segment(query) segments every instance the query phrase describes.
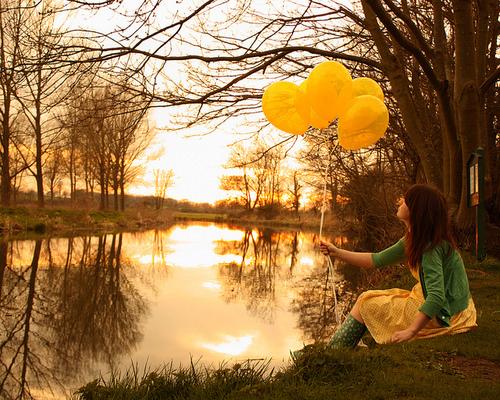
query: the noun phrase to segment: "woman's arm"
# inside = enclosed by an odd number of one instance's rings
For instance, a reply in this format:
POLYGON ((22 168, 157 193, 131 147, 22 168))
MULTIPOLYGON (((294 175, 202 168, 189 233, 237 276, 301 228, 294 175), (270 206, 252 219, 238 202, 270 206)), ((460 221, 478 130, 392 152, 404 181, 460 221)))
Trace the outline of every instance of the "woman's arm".
POLYGON ((380 267, 404 262, 405 258, 405 248, 404 239, 401 239, 389 247, 377 253, 368 253, 354 252, 340 249, 328 242, 320 241, 320 250, 326 255, 330 255, 337 257, 346 262, 353 265, 365 268, 380 267))
POLYGON ((320 249, 323 254, 338 258, 347 263, 356 266, 364 268, 371 268, 374 266, 372 258, 372 253, 354 252, 341 249, 328 242, 320 241, 320 249))
POLYGON ((422 273, 421 280, 422 287, 424 292, 425 300, 419 309, 423 313, 432 318, 438 314, 445 304, 446 300, 443 267, 444 250, 439 246, 437 246, 433 249, 425 252, 422 257, 421 268, 422 273))
POLYGON ((404 342, 413 339, 420 330, 427 325, 427 324, 431 319, 427 315, 420 311, 419 311, 411 325, 407 329, 400 331, 394 333, 391 339, 391 343, 395 343, 404 342))

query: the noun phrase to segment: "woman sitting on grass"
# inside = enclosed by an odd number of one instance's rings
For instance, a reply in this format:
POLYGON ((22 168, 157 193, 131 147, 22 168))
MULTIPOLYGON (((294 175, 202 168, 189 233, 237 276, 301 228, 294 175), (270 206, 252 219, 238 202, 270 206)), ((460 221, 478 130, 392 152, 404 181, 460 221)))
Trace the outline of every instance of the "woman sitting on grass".
POLYGON ((364 268, 381 267, 406 261, 411 273, 418 282, 410 291, 395 288, 387 290, 369 290, 360 295, 350 313, 331 339, 330 345, 335 348, 351 348, 355 347, 367 329, 378 344, 403 342, 418 338, 424 338, 466 332, 476 326, 476 311, 469 290, 469 285, 463 262, 452 237, 446 201, 442 193, 428 185, 419 184, 411 186, 401 201, 396 215, 407 227, 406 235, 392 246, 378 253, 353 252, 341 249, 328 242, 321 241, 320 249, 324 254, 336 257, 350 264, 364 268))

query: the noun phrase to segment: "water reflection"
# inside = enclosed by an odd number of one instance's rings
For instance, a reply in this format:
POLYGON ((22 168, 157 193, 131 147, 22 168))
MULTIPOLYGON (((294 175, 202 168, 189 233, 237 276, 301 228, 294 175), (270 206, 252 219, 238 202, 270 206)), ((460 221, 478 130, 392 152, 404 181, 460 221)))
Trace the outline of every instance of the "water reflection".
POLYGON ((235 337, 227 335, 224 339, 226 341, 219 343, 203 343, 202 347, 216 352, 233 356, 240 355, 245 352, 252 343, 253 339, 253 335, 248 335, 240 337, 235 337))
POLYGON ((356 283, 359 279, 349 281, 342 273, 343 279, 338 279, 341 268, 335 263, 337 273, 333 277, 328 272, 326 265, 322 264, 317 264, 308 276, 302 279, 298 284, 296 288, 297 295, 293 300, 291 306, 291 310, 297 314, 298 320, 298 326, 303 333, 305 342, 313 342, 326 340, 332 336, 336 326, 336 314, 334 296, 333 290, 336 290, 337 298, 337 312, 342 321, 353 306, 356 296, 356 283), (335 284, 331 281, 335 278, 335 284))
POLYGON ((123 239, 121 234, 95 238, 53 239, 45 241, 1 243, 0 256, 2 272, 0 305, 2 310, 0 317, 3 333, 0 345, 1 368, 0 372, 0 393, 3 398, 21 398, 28 397, 30 389, 43 388, 50 386, 64 386, 63 382, 70 380, 75 374, 90 370, 91 364, 102 362, 113 367, 117 357, 132 350, 141 337, 139 321, 147 311, 146 303, 135 287, 120 270, 124 267, 121 255, 123 239), (33 254, 31 262, 24 261, 29 254, 33 254))
MULTIPOLYGON (((351 307, 355 296, 357 283, 361 280, 359 271, 336 264, 336 276, 332 277, 328 272, 325 258, 317 254, 314 235, 297 232, 282 232, 266 229, 261 231, 247 229, 241 241, 223 241, 216 250, 221 254, 236 252, 242 255, 239 263, 223 264, 219 266, 219 278, 224 284, 223 296, 227 302, 244 301, 249 312, 271 323, 274 321, 275 314, 291 299, 290 310, 297 314, 298 326, 302 332, 304 342, 320 341, 332 335, 335 325, 335 315, 333 289, 337 290, 339 316, 345 314, 351 307), (349 274, 349 279, 345 279, 345 274, 349 274), (298 263, 300 268, 295 269, 298 263), (334 286, 332 279, 336 281, 334 286)), ((345 235, 332 240, 339 245, 344 245, 347 241, 345 235)))
MULTIPOLYGON (((156 366, 168 361, 185 362, 191 357, 202 357, 205 362, 218 362, 229 357, 249 358, 272 357, 278 360, 288 359, 289 350, 301 347, 304 342, 325 339, 334 327, 332 287, 324 259, 315 247, 313 234, 237 228, 212 224, 177 225, 169 230, 47 240, 0 242, 0 398, 17 399, 29 397, 43 398, 51 393, 66 395, 82 384, 112 369, 125 369, 133 362, 156 366)), ((340 307, 347 308, 354 290, 355 275, 348 283, 344 278, 350 271, 338 266, 335 277, 340 307)))
POLYGON ((223 288, 223 296, 228 303, 240 300, 244 301, 249 312, 269 322, 274 322, 276 309, 282 305, 288 298, 289 287, 287 283, 293 275, 293 271, 296 264, 299 244, 299 232, 279 232, 268 229, 260 230, 246 229, 241 240, 219 242, 216 251, 220 254, 240 254, 239 261, 219 265, 219 280, 224 283, 223 288), (277 282, 281 283, 277 287, 277 282))
POLYGON ((48 324, 54 332, 54 340, 57 348, 56 363, 64 371, 71 371, 77 368, 84 368, 89 360, 114 365, 116 357, 123 353, 129 353, 141 338, 141 334, 138 324, 147 311, 147 305, 133 283, 121 271, 122 267, 121 251, 123 239, 121 234, 96 238, 92 244, 92 238, 83 238, 81 245, 81 254, 72 249, 75 240, 68 240, 68 254, 74 257, 75 263, 65 263, 63 271, 54 268, 50 268, 53 293, 52 297, 55 301, 55 312, 48 324))

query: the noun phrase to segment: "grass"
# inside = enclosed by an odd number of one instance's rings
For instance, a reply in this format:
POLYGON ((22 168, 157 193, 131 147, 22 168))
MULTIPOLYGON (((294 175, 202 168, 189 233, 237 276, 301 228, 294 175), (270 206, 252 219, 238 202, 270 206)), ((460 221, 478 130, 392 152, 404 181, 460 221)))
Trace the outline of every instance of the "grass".
POLYGON ((144 371, 140 373, 137 367, 133 367, 122 376, 113 373, 106 386, 101 384, 102 380, 95 380, 79 390, 79 396, 83 399, 106 398, 122 399, 143 398, 153 399, 174 398, 223 398, 233 392, 257 385, 271 379, 271 376, 265 377, 268 366, 268 362, 256 361, 247 361, 246 363, 229 366, 223 363, 216 369, 211 369, 191 363, 188 367, 174 368, 172 364, 153 371, 144 371))
MULTIPOLYGON (((369 348, 359 347, 355 350, 332 350, 321 344, 309 346, 301 356, 279 371, 271 370, 267 361, 249 361, 245 363, 232 365, 223 364, 216 368, 211 368, 193 364, 186 367, 173 368, 172 364, 161 369, 140 373, 135 367, 122 376, 115 374, 107 380, 100 378, 84 386, 75 394, 75 398, 82 400, 139 399, 295 399, 441 399, 496 399, 500 390, 500 349, 498 337, 498 324, 500 320, 500 260, 489 258, 480 263, 466 256, 472 293, 478 312, 478 328, 470 333, 415 341, 407 343, 381 346, 376 344, 365 335, 369 348)), ((405 274, 399 274, 386 286, 408 286, 410 281, 405 274)))
MULTIPOLYGON (((239 211, 230 213, 190 212, 175 211, 166 209, 158 210, 143 208, 129 208, 122 212, 110 210, 106 211, 72 208, 40 208, 33 207, 0 207, 0 235, 9 238, 35 239, 41 236, 50 235, 70 236, 77 234, 107 233, 121 231, 128 231, 166 227, 180 220, 187 221, 221 222, 241 226, 247 226, 278 229, 317 229, 319 222, 319 216, 308 213, 298 216, 290 213, 280 214, 268 219, 263 213, 243 213, 239 211)), ((336 224, 330 221, 325 221, 325 230, 336 230, 336 224)))
POLYGON ((213 213, 191 212, 176 212, 172 214, 174 219, 188 220, 205 221, 223 221, 227 219, 227 214, 213 213))
POLYGON ((61 236, 80 234, 87 234, 122 231, 129 231, 167 226, 173 222, 170 212, 166 210, 136 209, 128 209, 123 212, 113 211, 101 211, 81 209, 47 208, 40 209, 35 207, 21 207, 9 208, 1 207, 0 212, 0 235, 10 238, 33 238, 45 235, 52 235, 56 233, 61 236))
MULTIPOLYGON (((298 215, 289 212, 279 213, 270 216, 256 211, 252 212, 236 211, 231 211, 227 213, 188 212, 174 212, 173 217, 177 220, 222 222, 239 226, 249 226, 262 228, 283 229, 317 230, 319 225, 320 218, 319 214, 305 213, 298 215)), ((328 219, 325 223, 324 231, 338 231, 338 221, 328 219)))

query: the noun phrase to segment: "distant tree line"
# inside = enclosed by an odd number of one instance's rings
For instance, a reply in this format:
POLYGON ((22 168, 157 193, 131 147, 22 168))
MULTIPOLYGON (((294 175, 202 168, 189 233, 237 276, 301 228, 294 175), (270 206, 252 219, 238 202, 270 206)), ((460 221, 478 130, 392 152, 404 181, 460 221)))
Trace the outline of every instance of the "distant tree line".
POLYGON ((292 209, 297 213, 299 209, 301 193, 296 191, 295 196, 291 196, 290 188, 292 184, 291 180, 287 178, 287 174, 292 173, 284 164, 284 153, 278 146, 270 149, 261 141, 255 140, 251 146, 245 147, 240 144, 233 146, 230 157, 226 165, 233 173, 222 176, 220 184, 221 189, 228 191, 234 201, 248 211, 252 211, 257 209, 272 212, 284 208, 292 209))
POLYGON ((70 198, 76 203, 76 192, 83 189, 89 199, 99 196, 99 208, 104 209, 111 208, 124 210, 125 189, 142 172, 137 162, 151 141, 153 132, 148 125, 148 111, 151 100, 140 94, 134 82, 122 74, 114 74, 113 64, 86 60, 86 54, 73 50, 85 45, 86 38, 73 34, 61 21, 62 10, 58 1, 40 1, 14 0, 0 3, 0 119, 1 126, 0 155, 0 200, 3 207, 16 204, 18 191, 32 182, 36 185, 38 207, 44 207, 46 194, 52 200, 63 187, 68 187, 70 198))
MULTIPOLYGON (((290 210, 296 213, 300 211, 328 211, 338 224, 353 231, 364 245, 371 248, 384 245, 400 232, 400 225, 395 216, 397 200, 408 186, 416 177, 418 160, 411 146, 405 146, 397 136, 398 126, 395 119, 385 138, 369 149, 357 152, 346 151, 339 148, 335 132, 311 133, 307 135, 301 148, 295 155, 294 168, 287 166, 286 148, 282 145, 269 146, 257 138, 247 147, 240 144, 233 146, 229 160, 226 166, 228 173, 220 178, 220 187, 228 192, 229 200, 220 203, 228 203, 242 208, 249 212, 263 212, 267 217, 277 216, 280 211, 290 210)), ((404 137, 403 132, 399 131, 400 136, 404 137)))

